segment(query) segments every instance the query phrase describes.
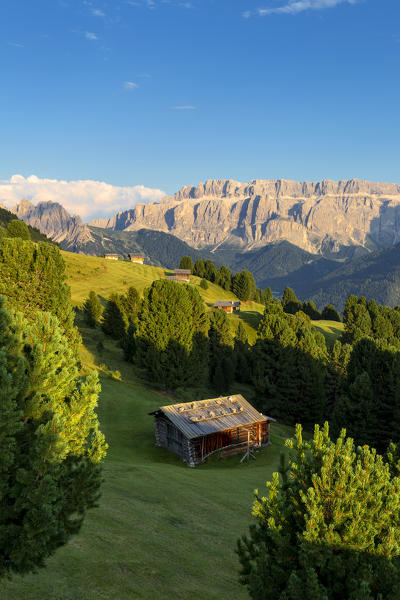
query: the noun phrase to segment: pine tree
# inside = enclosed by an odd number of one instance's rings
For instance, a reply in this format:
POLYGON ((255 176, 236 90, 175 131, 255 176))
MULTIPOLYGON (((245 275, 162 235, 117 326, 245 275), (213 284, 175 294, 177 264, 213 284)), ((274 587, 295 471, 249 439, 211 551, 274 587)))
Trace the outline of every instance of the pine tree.
POLYGON ((184 269, 189 270, 193 273, 194 268, 194 264, 192 258, 189 256, 183 256, 181 259, 179 266, 180 269, 184 269))
POLYGON ((246 346, 248 343, 248 338, 245 327, 244 326, 241 320, 240 319, 238 326, 236 330, 235 339, 235 347, 237 344, 241 344, 242 346, 246 346))
POLYGON ((80 529, 86 510, 96 505, 101 481, 101 462, 106 450, 105 438, 100 431, 95 410, 100 389, 96 373, 84 378, 80 376, 77 360, 68 340, 56 317, 46 312, 32 314, 30 323, 20 314, 13 314, 0 306, 0 441, 2 449, 0 457, 0 502, 3 509, 0 514, 0 576, 13 572, 26 573, 44 565, 46 559, 80 529))
POLYGON ((132 286, 130 286, 125 295, 120 296, 120 301, 121 307, 127 320, 129 324, 134 324, 136 320, 137 314, 139 307, 140 299, 138 291, 132 286))
POLYGON ((265 305, 268 301, 272 300, 273 296, 271 288, 268 286, 267 286, 264 291, 264 299, 265 305))
POLYGON ((207 280, 203 278, 202 280, 201 278, 200 286, 203 290, 207 290, 209 287, 207 280))
POLYGON ((31 240, 31 236, 28 227, 25 222, 15 219, 8 223, 7 228, 8 237, 13 238, 19 238, 23 240, 31 240))
POLYGON ((285 313, 294 314, 300 310, 302 310, 302 303, 298 300, 294 291, 290 287, 286 287, 283 293, 282 300, 282 306, 285 313))
POLYGON ((77 346, 80 338, 74 324, 74 315, 70 299, 70 290, 66 282, 66 271, 65 264, 60 251, 56 246, 41 242, 37 244, 17 238, 8 238, 3 240, 0 249, 0 295, 4 295, 7 299, 7 305, 22 312, 29 320, 33 318, 37 310, 49 311, 57 317, 60 324, 64 329, 71 343, 77 346))
POLYGON ((336 442, 330 440, 328 424, 322 430, 316 425, 312 442, 303 442, 301 425, 296 426, 296 437, 286 443, 291 452, 288 465, 282 459, 280 473, 274 473, 271 481, 267 483, 268 491, 265 498, 256 493, 252 513, 256 521, 250 528, 249 536, 239 539, 237 549, 241 566, 241 579, 253 600, 263 600, 268 597, 289 600, 341 600, 345 598, 357 600, 382 598, 394 600, 400 596, 400 567, 398 558, 400 543, 400 478, 391 476, 389 467, 375 451, 367 446, 356 448, 351 438, 346 439, 344 430, 336 442))
POLYGON ((219 270, 219 284, 222 288, 226 290, 230 290, 231 289, 232 279, 232 274, 229 268, 225 266, 221 266, 219 270))
POLYGON ((232 290, 235 295, 242 301, 253 300, 255 296, 256 290, 256 286, 255 282, 254 277, 249 271, 243 270, 242 272, 236 273, 232 280, 232 290))
POLYGON ((324 308, 321 316, 323 320, 329 320, 334 321, 341 322, 341 318, 338 312, 332 304, 327 304, 324 308))
POLYGON ((193 272, 194 275, 201 278, 205 278, 205 267, 204 260, 202 259, 198 259, 195 264, 193 272))
POLYGON ((93 328, 99 323, 103 312, 103 308, 97 295, 94 291, 91 291, 83 306, 83 311, 85 319, 88 325, 93 328))
POLYGON ((174 388, 184 385, 200 384, 207 374, 207 336, 209 324, 204 304, 198 291, 195 287, 188 285, 181 285, 171 281, 158 280, 145 290, 137 319, 137 328, 135 338, 136 349, 135 360, 141 367, 145 368, 150 378, 170 388, 174 388))
POLYGON ((107 302, 103 315, 102 329, 105 334, 117 340, 122 340, 128 327, 129 323, 123 308, 123 303, 120 295, 116 294, 112 294, 107 302))

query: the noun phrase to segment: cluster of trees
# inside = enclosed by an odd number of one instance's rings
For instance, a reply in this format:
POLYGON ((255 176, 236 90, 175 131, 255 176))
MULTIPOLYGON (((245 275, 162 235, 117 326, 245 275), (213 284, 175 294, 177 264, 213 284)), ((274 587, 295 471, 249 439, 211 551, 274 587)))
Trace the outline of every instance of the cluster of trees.
POLYGON ((313 439, 308 442, 303 440, 301 426, 297 426, 295 438, 286 442, 290 452, 288 465, 283 459, 280 470, 267 484, 268 494, 261 496, 256 492, 252 514, 255 519, 248 536, 243 536, 238 542, 237 550, 241 566, 241 582, 246 586, 252 600, 263 600, 268 597, 289 600, 371 600, 378 599, 395 600, 400 597, 400 489, 399 450, 392 444, 384 458, 367 446, 359 447, 342 431, 336 442, 330 440, 328 423, 321 429, 316 426, 313 439))
POLYGON ((0 244, 0 443, 2 449, 0 459, 0 526, 0 576, 12 572, 25 573, 43 565, 46 559, 80 529, 86 510, 96 505, 101 483, 101 463, 106 451, 106 444, 95 412, 100 388, 96 372, 87 377, 81 377, 78 355, 79 336, 73 322, 73 314, 68 288, 65 284, 65 268, 59 249, 46 243, 36 244, 16 237, 3 239, 0 244))
POLYGON ((319 311, 313 301, 309 301, 303 302, 298 299, 293 289, 286 287, 283 293, 282 300, 282 307, 285 312, 291 314, 295 314, 299 311, 301 311, 307 315, 313 320, 328 320, 340 322, 341 318, 338 312, 332 304, 326 305, 322 311, 319 311))
POLYGON ((259 303, 264 304, 265 300, 273 296, 269 287, 264 291, 257 287, 252 273, 248 270, 244 270, 233 275, 231 271, 228 267, 224 266, 217 268, 211 260, 198 259, 194 264, 190 256, 185 256, 181 259, 179 267, 183 269, 190 269, 195 276, 199 277, 203 280, 212 282, 226 290, 230 290, 242 301, 252 300, 259 303))

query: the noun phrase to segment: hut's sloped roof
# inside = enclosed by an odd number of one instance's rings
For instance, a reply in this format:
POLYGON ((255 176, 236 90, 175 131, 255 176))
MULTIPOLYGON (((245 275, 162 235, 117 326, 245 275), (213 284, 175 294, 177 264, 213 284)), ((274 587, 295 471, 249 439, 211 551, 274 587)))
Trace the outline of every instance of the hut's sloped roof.
POLYGON ((221 431, 258 422, 271 421, 275 420, 265 416, 249 404, 241 394, 231 396, 209 399, 188 403, 183 403, 165 406, 150 414, 156 414, 160 412, 167 416, 182 433, 189 439, 200 437, 221 431))
POLYGON ((216 307, 238 307, 242 304, 241 303, 240 301, 227 300, 229 301, 216 301, 214 305, 216 307))
POLYGON ((191 275, 191 270, 183 269, 174 269, 174 273, 176 274, 183 275, 191 275))

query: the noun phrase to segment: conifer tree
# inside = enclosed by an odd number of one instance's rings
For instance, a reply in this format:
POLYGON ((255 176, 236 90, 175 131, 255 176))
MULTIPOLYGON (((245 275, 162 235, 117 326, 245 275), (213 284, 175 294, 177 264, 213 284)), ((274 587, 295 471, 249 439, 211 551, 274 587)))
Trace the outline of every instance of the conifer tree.
POLYGON ((205 267, 204 260, 202 259, 197 259, 195 264, 193 274, 196 276, 201 278, 205 278, 205 267))
POLYGON ((271 288, 268 286, 267 286, 264 291, 264 302, 266 303, 270 300, 272 300, 273 296, 271 288))
POLYGON ((99 323, 103 312, 103 308, 97 295, 94 291, 90 291, 89 296, 84 303, 83 310, 85 319, 88 325, 93 328, 99 323))
POLYGON ((118 340, 121 340, 124 336, 129 324, 123 308, 123 303, 120 295, 116 294, 112 294, 107 302, 103 315, 102 329, 105 334, 118 340))
POLYGON ((328 320, 340 322, 341 318, 338 312, 332 304, 329 304, 324 307, 321 317, 324 320, 328 320))
POLYGON ((72 343, 77 345, 79 338, 78 332, 74 326, 74 315, 70 300, 70 289, 65 282, 66 278, 65 264, 60 251, 56 246, 41 242, 37 244, 17 238, 8 238, 3 240, 0 249, 0 294, 5 296, 7 300, 7 305, 22 312, 28 319, 32 319, 37 310, 49 311, 57 317, 72 343))
POLYGON ((207 290, 209 287, 207 280, 203 278, 202 280, 201 278, 200 286, 203 290, 207 290))
POLYGON ((239 320, 239 322, 238 326, 236 330, 235 339, 235 346, 238 344, 245 346, 248 344, 248 338, 245 327, 244 326, 241 320, 239 320))
POLYGON ((268 597, 289 600, 345 600, 381 599, 394 600, 399 597, 400 587, 399 549, 400 545, 400 478, 391 476, 389 467, 381 456, 367 446, 356 448, 351 438, 346 439, 344 430, 336 442, 330 440, 328 424, 322 430, 316 425, 313 440, 309 442, 303 441, 301 425, 297 425, 295 438, 286 442, 291 452, 287 466, 282 460, 280 473, 274 473, 271 481, 267 482, 268 492, 264 498, 256 492, 252 513, 256 521, 251 527, 249 535, 239 540, 237 549, 241 566, 241 579, 253 600, 263 600, 268 597))
POLYGON ((207 347, 208 341, 207 336, 209 324, 204 304, 197 289, 189 285, 181 285, 172 281, 158 280, 145 290, 138 314, 135 341, 136 346, 135 361, 142 367, 146 369, 148 376, 170 388, 201 383, 207 373, 207 347))
POLYGON ((179 268, 182 269, 190 270, 193 274, 194 267, 194 264, 192 258, 189 256, 183 256, 180 261, 179 268))
POLYGON ((31 235, 29 231, 28 227, 25 222, 15 219, 8 223, 7 228, 8 237, 13 238, 19 238, 23 240, 31 240, 31 235))
POLYGON ((120 301, 121 307, 127 320, 129 324, 134 324, 136 320, 137 312, 138 312, 140 299, 138 291, 132 286, 130 286, 125 295, 120 296, 120 301))
POLYGON ((242 301, 253 300, 255 296, 256 290, 256 286, 255 282, 254 277, 251 272, 247 270, 243 270, 242 272, 236 273, 232 280, 232 290, 235 295, 242 301))
POLYGON ((302 310, 302 303, 298 300, 294 291, 290 287, 286 287, 283 293, 282 300, 282 306, 285 313, 294 314, 300 310, 302 310))
POLYGON ((0 512, 0 576, 13 572, 26 573, 44 565, 46 559, 80 529, 86 510, 94 506, 98 498, 101 479, 100 464, 106 450, 105 438, 100 431, 95 409, 100 388, 96 373, 81 379, 74 351, 56 317, 46 312, 32 314, 30 323, 20 314, 11 313, 0 306, 0 442, 2 450, 0 454, 0 503, 3 508, 0 512))
POLYGON ((226 290, 230 290, 231 289, 232 279, 232 274, 229 268, 225 266, 221 266, 219 270, 219 284, 222 288, 226 290))

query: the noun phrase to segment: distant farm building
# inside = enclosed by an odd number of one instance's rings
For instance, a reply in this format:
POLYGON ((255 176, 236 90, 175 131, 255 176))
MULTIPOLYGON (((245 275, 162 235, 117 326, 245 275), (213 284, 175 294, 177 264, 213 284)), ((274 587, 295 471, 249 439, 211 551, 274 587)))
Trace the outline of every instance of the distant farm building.
POLYGON ((167 279, 180 282, 185 282, 189 283, 190 281, 191 270, 183 269, 175 269, 174 271, 174 275, 169 275, 167 279))
POLYGON ((268 445, 270 441, 270 423, 275 420, 263 415, 248 403, 242 395, 230 396, 165 406, 151 413, 155 418, 155 427, 156 445, 166 448, 179 456, 192 467, 201 463, 208 457, 218 451, 223 457, 268 445))
POLYGON ((105 259, 112 260, 119 260, 120 256, 117 254, 105 254, 105 259))
POLYGON ((221 309, 228 313, 240 312, 241 301, 235 301, 229 300, 231 301, 219 301, 215 302, 214 307, 215 308, 221 309))
POLYGON ((128 257, 131 262, 135 263, 144 264, 145 257, 144 259, 144 257, 131 254, 128 254, 128 257))

